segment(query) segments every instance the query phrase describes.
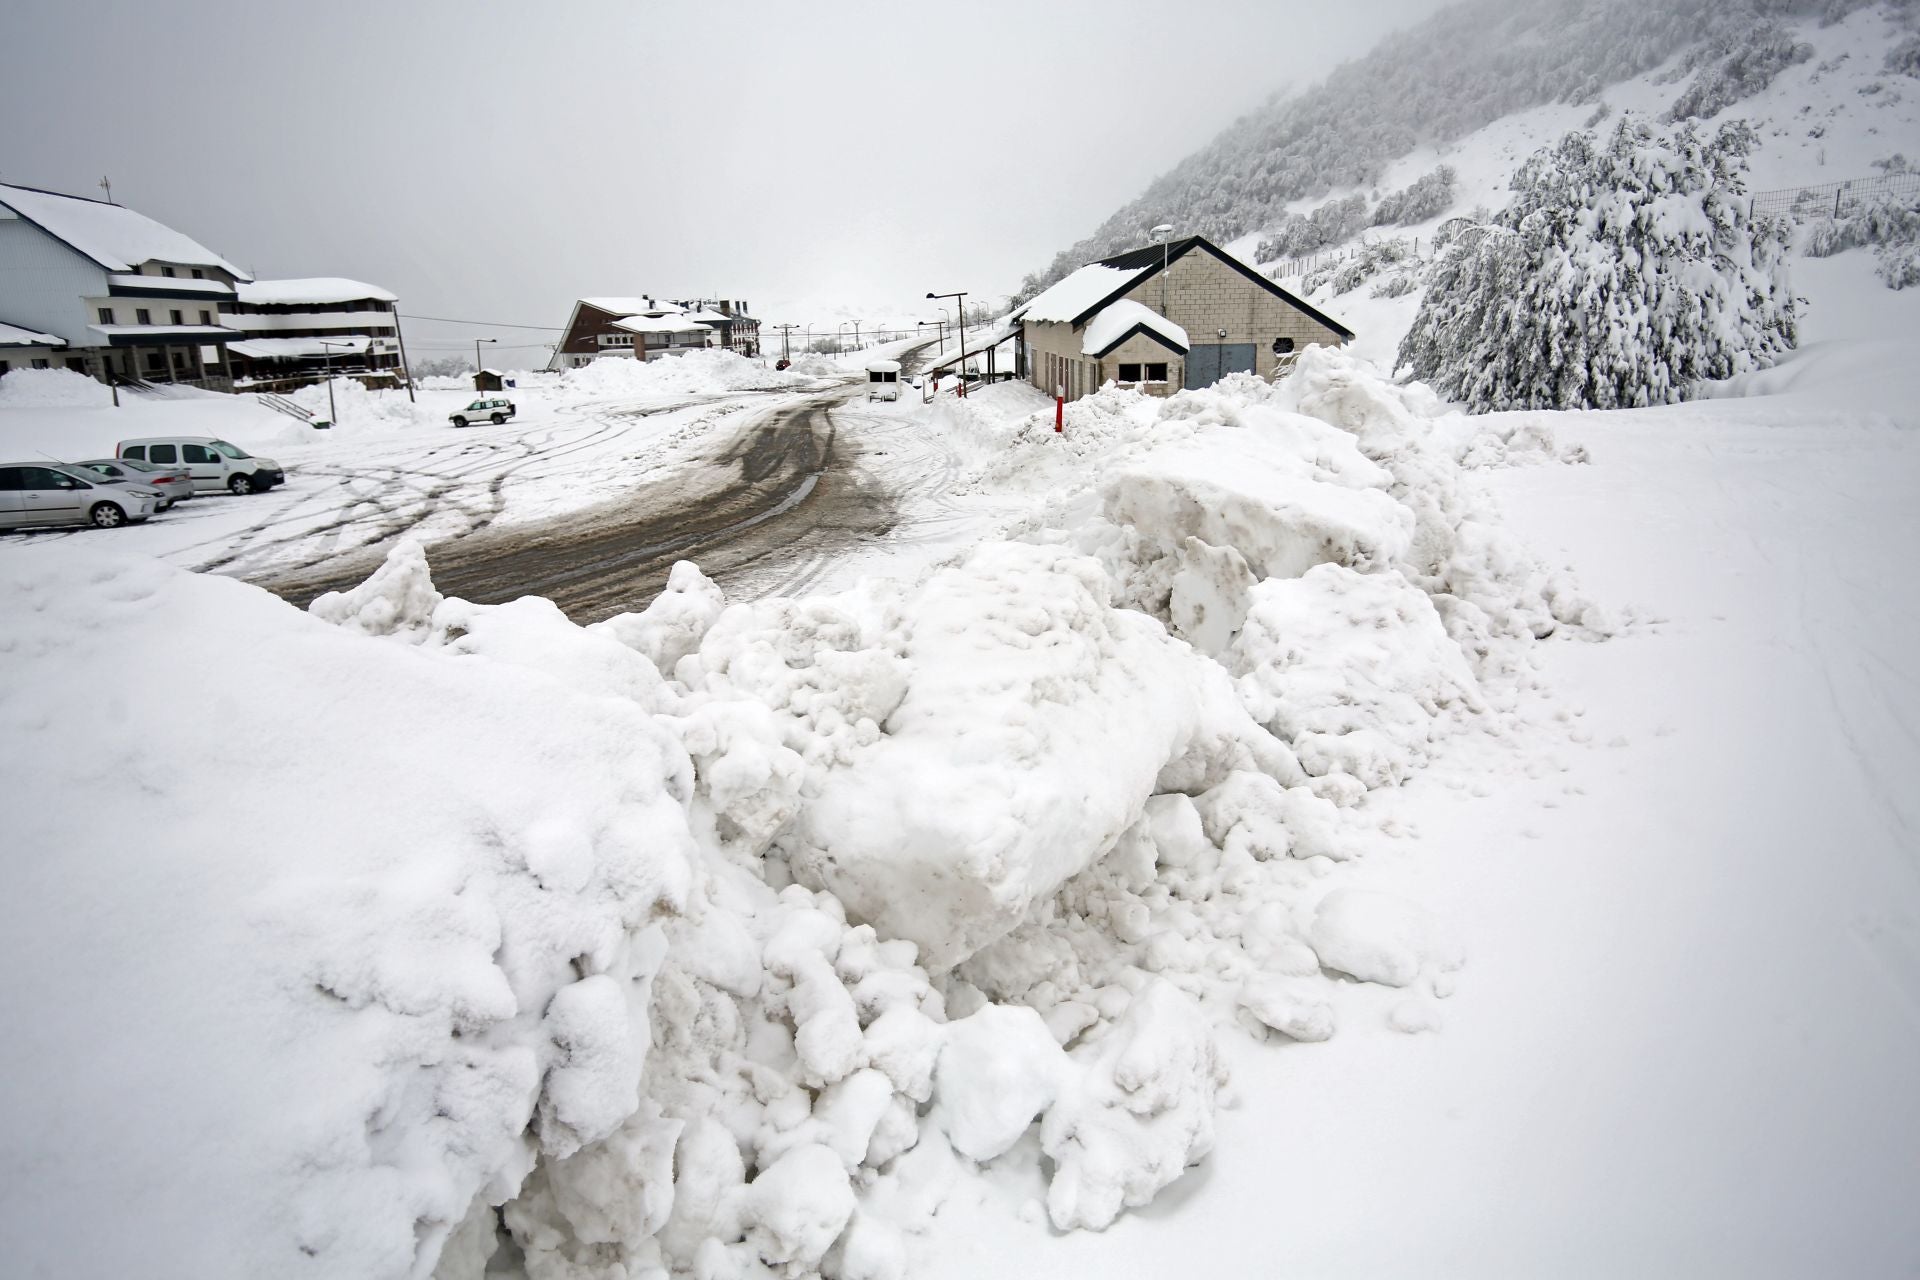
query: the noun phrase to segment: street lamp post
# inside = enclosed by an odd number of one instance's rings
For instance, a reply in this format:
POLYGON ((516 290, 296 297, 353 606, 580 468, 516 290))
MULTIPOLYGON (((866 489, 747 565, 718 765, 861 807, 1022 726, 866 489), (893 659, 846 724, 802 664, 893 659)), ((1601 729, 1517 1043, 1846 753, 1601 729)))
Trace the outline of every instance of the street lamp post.
POLYGON ((480 372, 482 368, 479 348, 482 343, 497 343, 499 339, 493 338, 475 339, 475 353, 476 375, 480 372))
POLYGON ((855 327, 857 332, 857 327, 852 321, 847 322, 841 322, 836 329, 836 346, 840 351, 844 351, 843 338, 845 329, 849 327, 855 327))
POLYGON ((950 298, 955 299, 955 307, 957 327, 957 339, 956 343, 958 350, 956 366, 957 378, 957 394, 964 397, 966 385, 966 340, 965 291, 951 293, 941 293, 929 292, 926 296, 929 301, 950 298))
POLYGON ((316 339, 323 348, 323 356, 326 368, 326 380, 329 397, 329 422, 338 423, 331 363, 331 351, 334 346, 351 346, 347 343, 336 343, 321 339, 316 339))
POLYGON ((1150 235, 1163 247, 1163 267, 1160 276, 1160 309, 1162 317, 1167 318, 1166 290, 1169 247, 1168 237, 1174 229, 1171 224, 1162 224, 1150 229, 1150 235))
POLYGON ((790 323, 774 326, 781 331, 783 350, 783 359, 790 361, 790 332, 795 328, 801 327, 790 323))
POLYGON ((935 325, 939 340, 939 353, 944 356, 944 342, 946 322, 944 318, 940 320, 926 320, 916 321, 916 328, 929 324, 935 325))

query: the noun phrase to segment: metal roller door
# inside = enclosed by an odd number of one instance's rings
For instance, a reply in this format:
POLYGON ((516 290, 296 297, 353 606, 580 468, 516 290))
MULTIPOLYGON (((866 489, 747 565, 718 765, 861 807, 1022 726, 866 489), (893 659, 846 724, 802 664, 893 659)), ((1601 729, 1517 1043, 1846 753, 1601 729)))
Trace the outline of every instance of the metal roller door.
POLYGON ((1240 372, 1255 372, 1255 344, 1251 343, 1198 344, 1191 348, 1186 361, 1185 388, 1192 389, 1210 386, 1229 373, 1240 372))

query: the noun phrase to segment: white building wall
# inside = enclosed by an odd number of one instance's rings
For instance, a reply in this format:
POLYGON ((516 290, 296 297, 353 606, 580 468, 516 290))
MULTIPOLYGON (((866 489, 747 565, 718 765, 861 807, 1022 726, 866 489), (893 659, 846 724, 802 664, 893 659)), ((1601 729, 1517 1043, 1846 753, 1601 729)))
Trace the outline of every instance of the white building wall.
POLYGON ((102 338, 88 329, 93 314, 85 308, 85 298, 107 295, 107 271, 9 211, 0 209, 0 321, 63 338, 74 348, 100 346, 102 338))

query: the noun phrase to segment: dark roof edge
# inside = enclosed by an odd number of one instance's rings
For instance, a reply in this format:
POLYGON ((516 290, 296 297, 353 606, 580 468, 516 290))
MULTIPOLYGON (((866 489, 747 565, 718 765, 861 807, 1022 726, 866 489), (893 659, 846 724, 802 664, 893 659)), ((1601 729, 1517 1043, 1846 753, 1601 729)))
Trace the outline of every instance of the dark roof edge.
POLYGON ((1092 353, 1092 359, 1102 359, 1137 334, 1143 334, 1153 339, 1169 349, 1184 356, 1190 354, 1190 349, 1176 346, 1171 339, 1141 321, 1134 325, 1114 341, 1099 351, 1092 353))
MULTIPOLYGON (((1204 248, 1215 258, 1347 340, 1353 339, 1355 335, 1346 327, 1200 236, 1193 236, 1180 243, 1168 246, 1165 261, 1169 265, 1196 247, 1204 248)), ((1072 322, 1074 328, 1082 326, 1088 319, 1135 287, 1140 281, 1137 277, 1076 317, 1072 322)), ((1111 265, 1117 261, 1141 255, 1148 250, 1137 249, 1100 261, 1099 265, 1111 265)))

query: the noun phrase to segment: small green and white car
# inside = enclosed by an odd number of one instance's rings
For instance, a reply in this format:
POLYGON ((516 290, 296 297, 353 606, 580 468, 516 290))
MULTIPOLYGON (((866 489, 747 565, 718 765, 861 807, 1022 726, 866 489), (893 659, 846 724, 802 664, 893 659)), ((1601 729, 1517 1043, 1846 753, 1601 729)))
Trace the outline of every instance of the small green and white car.
POLYGON ((466 426, 470 423, 485 420, 497 425, 514 416, 517 409, 511 399, 482 397, 475 400, 463 409, 449 415, 451 424, 457 428, 466 426))

